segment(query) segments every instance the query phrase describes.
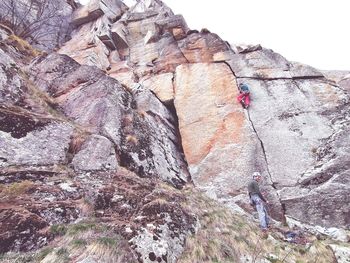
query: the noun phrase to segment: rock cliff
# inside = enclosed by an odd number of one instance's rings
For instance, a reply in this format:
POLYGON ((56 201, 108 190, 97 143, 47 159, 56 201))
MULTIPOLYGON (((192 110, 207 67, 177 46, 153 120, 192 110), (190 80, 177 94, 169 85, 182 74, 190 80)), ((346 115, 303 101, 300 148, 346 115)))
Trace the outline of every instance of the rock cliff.
POLYGON ((110 10, 119 10, 112 18, 108 12, 100 12, 98 18, 95 14, 98 7, 92 3, 78 11, 72 22, 79 25, 68 42, 58 51, 72 57, 80 63, 98 66, 131 90, 138 83, 150 90, 166 105, 174 105, 178 119, 183 148, 194 183, 210 195, 230 205, 243 202, 245 198, 245 186, 253 171, 259 171, 263 173, 270 200, 274 200, 272 210, 277 219, 282 219, 286 215, 302 221, 329 226, 335 225, 349 227, 349 188, 347 182, 348 165, 346 149, 350 143, 346 138, 349 121, 348 116, 349 96, 345 78, 336 82, 328 78, 321 72, 309 66, 286 60, 283 56, 260 46, 240 46, 230 45, 208 30, 190 31, 181 15, 174 15, 166 5, 158 1, 142 1, 127 10, 123 4, 118 2, 117 7, 110 5, 110 10), (253 103, 250 109, 245 112, 235 100, 238 93, 238 83, 246 83, 251 87, 253 103), (85 8, 91 9, 86 16, 85 8))
MULTIPOLYGON (((31 50, 31 58, 23 54, 23 49, 9 39, 8 32, 1 29, 0 62, 0 195, 0 252, 33 250, 44 246, 54 239, 62 246, 74 241, 69 236, 83 229, 90 233, 80 236, 84 241, 89 240, 94 246, 69 258, 75 262, 176 262, 184 251, 186 239, 206 223, 207 206, 200 201, 194 201, 187 189, 193 184, 211 198, 246 216, 251 210, 247 201, 246 186, 253 172, 258 171, 262 173, 272 216, 279 221, 292 220, 325 227, 350 228, 350 188, 349 184, 350 160, 348 151, 350 147, 349 72, 325 72, 300 63, 289 61, 279 54, 260 46, 238 46, 228 43, 206 29, 199 31, 189 29, 183 17, 175 14, 160 0, 137 1, 132 6, 118 0, 109 1, 91 0, 89 4, 81 6, 74 11, 70 23, 73 29, 70 39, 54 53, 38 55, 31 50), (99 256, 96 246, 117 241, 131 247, 120 254, 119 261, 113 257, 117 252, 111 252, 111 258, 99 256), (243 109, 236 99, 240 82, 250 86, 252 102, 249 109, 243 109), (189 205, 199 206, 193 210, 189 205)), ((44 257, 44 262, 57 262, 67 255, 67 250, 44 257)), ((240 257, 232 255, 232 260, 240 257)))

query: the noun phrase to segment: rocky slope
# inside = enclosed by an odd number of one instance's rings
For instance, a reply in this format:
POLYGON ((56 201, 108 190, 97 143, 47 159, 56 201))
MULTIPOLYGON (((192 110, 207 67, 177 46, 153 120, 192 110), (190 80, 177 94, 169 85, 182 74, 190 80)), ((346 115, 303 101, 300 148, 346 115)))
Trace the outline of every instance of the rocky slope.
MULTIPOLYGON (((347 74, 321 72, 309 66, 289 61, 271 50, 256 46, 232 46, 204 28, 201 32, 189 29, 182 15, 176 15, 160 0, 140 1, 131 7, 120 1, 93 1, 75 10, 71 23, 74 28, 71 37, 56 53, 38 55, 29 46, 9 40, 8 32, 1 31, 0 62, 0 182, 0 252, 33 250, 53 243, 65 250, 51 250, 38 256, 44 262, 176 262, 185 250, 180 262, 205 262, 241 260, 255 260, 245 246, 242 253, 233 249, 237 241, 227 240, 229 247, 225 250, 220 242, 220 252, 193 258, 191 243, 184 244, 188 236, 200 237, 204 233, 204 243, 208 245, 212 233, 199 230, 211 225, 206 213, 208 200, 191 191, 175 189, 188 189, 192 183, 212 198, 243 215, 245 222, 252 220, 245 212, 252 212, 247 202, 246 185, 253 171, 260 171, 264 177, 264 190, 268 192, 271 215, 282 222, 286 219, 326 227, 350 228, 349 147, 349 87, 347 74), (251 88, 252 102, 250 109, 245 111, 236 101, 238 83, 247 83, 251 88), (220 253, 230 249, 235 252, 226 256, 220 253)), ((213 229, 222 229, 233 223, 230 218, 223 226, 214 215, 213 229)), ((264 263, 270 250, 269 246, 256 256, 264 263)), ((333 257, 322 244, 325 262, 333 257)), ((286 263, 299 260, 299 251, 286 263)), ((258 230, 247 227, 247 236, 258 230)), ((309 258, 316 258, 315 248, 309 258)))

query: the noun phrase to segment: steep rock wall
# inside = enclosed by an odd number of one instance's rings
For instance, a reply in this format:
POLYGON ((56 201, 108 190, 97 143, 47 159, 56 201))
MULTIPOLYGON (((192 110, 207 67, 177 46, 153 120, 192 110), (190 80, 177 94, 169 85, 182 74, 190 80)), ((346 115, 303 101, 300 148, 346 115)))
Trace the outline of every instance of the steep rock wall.
POLYGON ((264 176, 264 187, 272 204, 271 213, 280 220, 286 215, 302 221, 328 226, 335 225, 349 227, 347 205, 349 190, 344 173, 349 166, 333 161, 347 159, 345 151, 336 151, 333 147, 339 143, 346 148, 347 140, 338 134, 346 131, 348 123, 347 115, 349 98, 346 89, 346 77, 341 86, 325 77, 322 72, 303 64, 289 61, 279 54, 259 46, 240 46, 230 45, 208 30, 197 31, 189 29, 181 16, 175 14, 161 1, 142 1, 129 8, 119 8, 119 15, 111 19, 105 12, 97 18, 92 16, 77 28, 70 41, 59 51, 71 56, 80 63, 96 65, 118 80, 131 91, 136 83, 154 92, 163 103, 170 105, 174 102, 185 155, 195 184, 206 191, 209 195, 220 200, 233 208, 238 204, 247 210, 246 185, 254 171, 260 171, 264 176), (244 111, 235 100, 238 84, 244 82, 250 86, 252 94, 252 107, 244 111), (334 168, 326 175, 318 170, 327 163, 334 168), (338 204, 332 216, 329 207, 331 203, 338 204), (308 212, 298 211, 301 201, 308 212), (321 190, 327 201, 320 197, 321 190), (343 167, 338 171, 337 166, 343 167))

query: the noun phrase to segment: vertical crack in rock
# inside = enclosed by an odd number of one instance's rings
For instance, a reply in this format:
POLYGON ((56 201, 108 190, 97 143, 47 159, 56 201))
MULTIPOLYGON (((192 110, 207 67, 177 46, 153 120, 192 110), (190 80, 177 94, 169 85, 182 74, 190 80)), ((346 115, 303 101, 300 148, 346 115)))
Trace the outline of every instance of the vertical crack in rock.
MULTIPOLYGON (((282 203, 281 198, 277 190, 277 188, 273 179, 270 171, 266 153, 265 147, 263 142, 258 133, 250 116, 249 110, 247 108, 247 113, 248 119, 255 134, 260 143, 262 151, 266 165, 268 176, 269 174, 269 179, 271 183, 272 188, 274 189, 279 202, 281 206, 282 217, 282 221, 286 221, 285 216, 286 209, 284 204, 282 203)), ((235 78, 236 82, 236 86, 239 87, 237 80, 238 78, 235 73, 234 71, 229 64, 230 63, 225 62, 223 63, 227 64, 235 78)))
POLYGON ((257 139, 259 140, 264 157, 267 168, 267 171, 269 175, 269 178, 271 182, 272 187, 277 190, 277 189, 271 175, 269 168, 268 162, 264 145, 262 140, 258 134, 253 122, 251 119, 250 114, 248 109, 247 108, 247 113, 248 119, 251 124, 251 126, 253 130, 256 135, 257 139))
MULTIPOLYGON (((266 163, 267 171, 271 185, 275 192, 279 203, 281 208, 282 217, 281 218, 284 223, 286 219, 285 220, 286 209, 284 204, 282 203, 281 198, 277 190, 277 188, 273 179, 270 171, 266 153, 265 147, 263 142, 258 133, 250 116, 249 110, 247 110, 247 113, 248 119, 255 134, 260 143, 265 162, 266 163)), ((232 73, 235 78, 237 88, 238 87, 239 87, 237 80, 238 78, 235 73, 230 64, 225 61, 224 62, 227 66, 228 64, 228 66, 232 73)), ((260 79, 258 80, 262 80, 264 79, 260 79)))
POLYGON ((261 147, 264 157, 266 165, 267 171, 271 184, 271 185, 275 191, 282 210, 283 220, 285 220, 285 211, 286 213, 285 205, 282 203, 281 198, 277 190, 277 188, 273 179, 270 171, 268 162, 266 152, 264 145, 264 144, 258 133, 250 116, 250 113, 248 109, 247 108, 247 113, 248 119, 255 134, 260 143, 261 147))

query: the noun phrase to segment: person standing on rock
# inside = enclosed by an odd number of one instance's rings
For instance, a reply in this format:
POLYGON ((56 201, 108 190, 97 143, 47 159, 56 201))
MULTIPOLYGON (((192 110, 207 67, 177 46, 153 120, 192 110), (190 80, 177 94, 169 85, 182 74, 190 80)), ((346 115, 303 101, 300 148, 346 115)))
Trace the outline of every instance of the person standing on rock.
POLYGON ((263 231, 266 231, 268 227, 269 221, 267 212, 265 204, 267 204, 268 203, 261 193, 259 188, 259 184, 258 183, 262 180, 262 176, 259 172, 255 172, 254 174, 253 172, 253 178, 248 184, 248 190, 251 203, 251 204, 255 206, 259 216, 260 225, 263 231))
POLYGON ((240 85, 239 83, 239 89, 240 93, 237 97, 238 102, 242 104, 243 108, 247 109, 249 107, 250 101, 250 94, 249 87, 245 84, 241 83, 240 85))

